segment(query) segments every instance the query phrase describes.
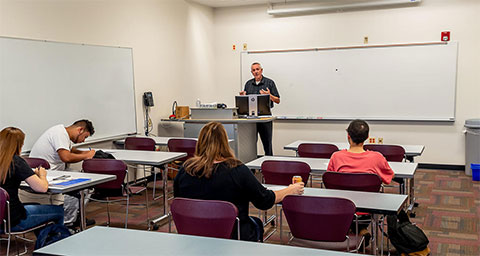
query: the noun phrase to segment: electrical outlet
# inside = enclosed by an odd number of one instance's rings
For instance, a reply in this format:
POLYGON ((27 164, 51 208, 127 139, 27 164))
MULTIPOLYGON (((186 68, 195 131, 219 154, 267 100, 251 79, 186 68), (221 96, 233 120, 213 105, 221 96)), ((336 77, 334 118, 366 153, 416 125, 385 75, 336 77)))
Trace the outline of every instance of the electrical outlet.
POLYGON ((232 46, 232 50, 235 51, 236 49, 236 45, 234 43, 232 46))
POLYGON ((368 44, 369 39, 368 36, 365 36, 364 39, 364 44, 368 44))
POLYGON ((243 43, 243 51, 247 51, 247 43, 243 43))
POLYGON ((376 141, 375 137, 370 137, 369 140, 370 145, 371 144, 375 144, 376 142, 374 141, 376 141))
POLYGON ((378 137, 378 144, 383 144, 384 139, 382 138, 384 137, 378 137))

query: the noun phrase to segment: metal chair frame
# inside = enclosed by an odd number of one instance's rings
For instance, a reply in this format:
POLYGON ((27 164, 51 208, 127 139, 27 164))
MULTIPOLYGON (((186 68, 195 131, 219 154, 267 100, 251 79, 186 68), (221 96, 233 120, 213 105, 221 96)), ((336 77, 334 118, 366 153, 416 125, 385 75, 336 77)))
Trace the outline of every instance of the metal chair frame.
POLYGON ((4 234, 7 235, 7 238, 0 238, 0 240, 7 240, 6 256, 8 256, 10 250, 11 238, 14 237, 15 241, 15 246, 17 251, 17 255, 24 255, 28 253, 28 249, 25 243, 24 244, 24 251, 20 253, 19 251, 17 239, 27 242, 33 243, 35 241, 25 238, 25 234, 33 231, 39 229, 43 228, 50 224, 52 224, 55 222, 50 221, 28 229, 22 231, 18 231, 12 232, 11 229, 11 218, 9 197, 7 192, 2 188, 0 188, 0 193, 4 193, 6 195, 6 199, 5 203, 6 205, 5 209, 6 217, 1 220, 3 223, 3 233, 0 229, 0 234, 4 234), (22 237, 18 236, 22 235, 22 237))
MULTIPOLYGON (((127 197, 125 198, 114 199, 110 200, 110 196, 106 196, 106 200, 100 199, 98 199, 90 197, 90 200, 102 203, 106 203, 107 205, 107 227, 110 226, 111 221, 110 215, 110 211, 109 207, 110 203, 112 203, 126 201, 125 225, 125 228, 129 227, 128 226, 128 213, 130 202, 129 203, 130 198, 130 194, 132 194, 130 187, 128 182, 123 181, 123 183, 121 186, 121 190, 122 196, 127 197)), ((148 230, 152 229, 151 228, 151 224, 149 218, 148 194, 145 190, 145 196, 146 202, 145 206, 146 208, 147 220, 148 230)), ((125 177, 128 177, 128 166, 125 170, 125 177)), ((82 171, 89 172, 95 173, 93 171, 85 170, 85 169, 82 171)), ((113 160, 116 161, 121 161, 119 160, 113 160)), ((112 160, 114 159, 110 159, 108 160, 112 160)))

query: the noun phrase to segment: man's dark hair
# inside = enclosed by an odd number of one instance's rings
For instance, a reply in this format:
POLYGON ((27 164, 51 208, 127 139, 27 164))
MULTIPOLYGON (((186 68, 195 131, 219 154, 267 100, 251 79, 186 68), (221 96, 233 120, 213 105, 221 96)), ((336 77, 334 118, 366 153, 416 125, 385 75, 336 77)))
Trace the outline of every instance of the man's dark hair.
POLYGON ((358 144, 362 143, 368 138, 369 134, 369 127, 368 125, 365 121, 357 119, 352 121, 349 125, 347 129, 348 134, 354 143, 358 144))
POLYGON ((90 133, 90 136, 94 134, 95 130, 91 121, 84 119, 80 120, 78 120, 73 123, 72 126, 82 127, 83 128, 90 133))

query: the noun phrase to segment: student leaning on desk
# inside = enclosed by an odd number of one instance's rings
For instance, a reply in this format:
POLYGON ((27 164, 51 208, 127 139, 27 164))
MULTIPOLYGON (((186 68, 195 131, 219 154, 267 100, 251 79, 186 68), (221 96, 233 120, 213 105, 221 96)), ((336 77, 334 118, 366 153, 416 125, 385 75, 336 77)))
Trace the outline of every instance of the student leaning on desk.
MULTIPOLYGON (((186 161, 175 178, 174 183, 174 196, 188 198, 208 200, 217 200, 228 201, 237 206, 240 223, 240 239, 250 241, 262 241, 264 232, 262 221, 255 217, 249 216, 249 202, 252 202, 255 207, 262 210, 268 210, 276 203, 281 202, 285 196, 295 194, 303 194, 304 186, 303 182, 293 184, 281 190, 275 191, 266 189, 256 178, 250 170, 235 157, 228 143, 227 134, 222 124, 217 122, 210 122, 201 129, 195 151, 195 156, 186 161)), ((233 231, 232 238, 236 239, 237 232, 233 231)))
MULTIPOLYGON (((86 159, 90 159, 95 155, 95 150, 83 151, 78 150, 72 145, 75 143, 80 143, 84 142, 86 138, 94 134, 95 130, 91 121, 85 119, 76 121, 71 125, 66 127, 62 124, 56 125, 46 130, 36 141, 32 148, 29 156, 46 160, 51 166, 50 170, 65 170, 66 163, 74 163, 82 161, 86 159)), ((78 199, 72 196, 58 194, 54 195, 36 194, 23 191, 20 194, 20 199, 24 202, 29 202, 44 204, 64 204, 65 223, 69 224, 75 222, 77 218, 79 207, 78 199)))
POLYGON ((26 181, 35 192, 46 192, 48 189, 48 182, 46 178, 46 170, 42 167, 32 170, 29 166, 20 156, 21 149, 24 141, 25 135, 20 129, 12 127, 4 128, 0 133, 0 186, 8 192, 10 198, 11 226, 11 231, 23 231, 49 221, 53 221, 58 224, 63 224, 63 215, 64 217, 63 207, 54 205, 23 205, 18 196, 18 193, 21 181, 26 181))

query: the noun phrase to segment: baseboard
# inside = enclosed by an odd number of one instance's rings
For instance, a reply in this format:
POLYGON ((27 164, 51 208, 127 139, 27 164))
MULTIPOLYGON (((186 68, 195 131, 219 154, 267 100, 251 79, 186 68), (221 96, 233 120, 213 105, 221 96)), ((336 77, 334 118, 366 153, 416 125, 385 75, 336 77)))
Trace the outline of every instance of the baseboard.
POLYGON ((439 164, 420 163, 418 164, 418 168, 427 169, 436 169, 445 170, 464 171, 465 169, 465 165, 457 165, 439 164))

